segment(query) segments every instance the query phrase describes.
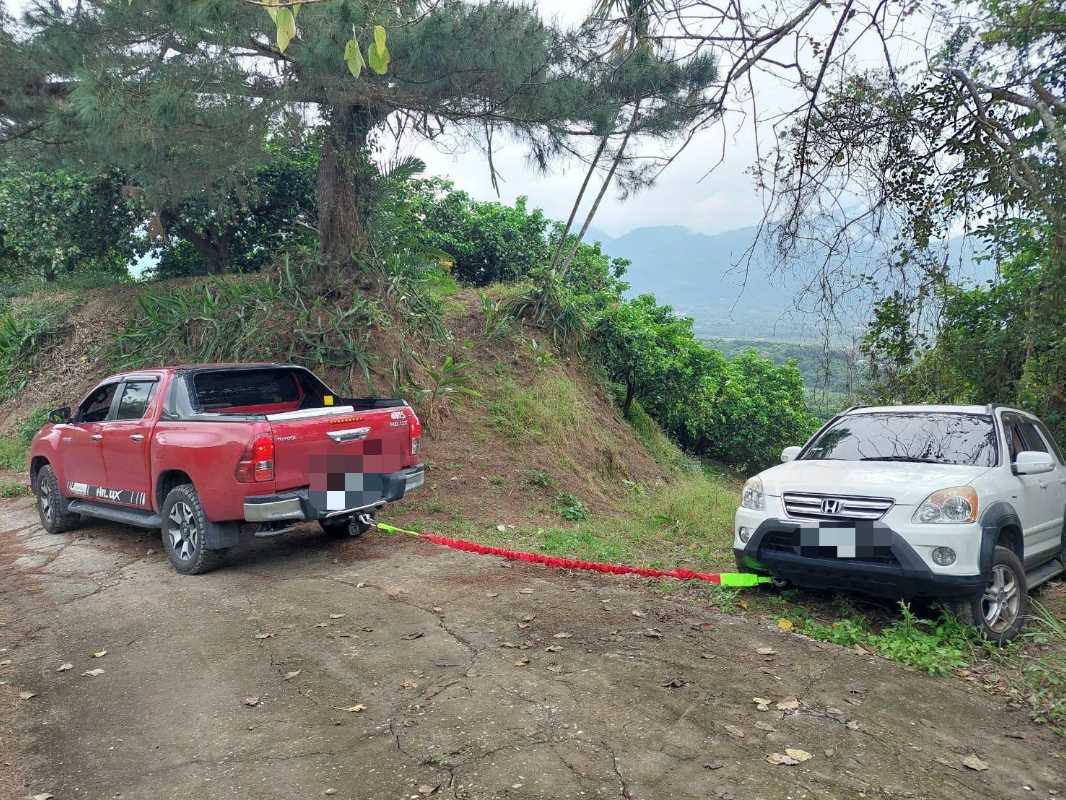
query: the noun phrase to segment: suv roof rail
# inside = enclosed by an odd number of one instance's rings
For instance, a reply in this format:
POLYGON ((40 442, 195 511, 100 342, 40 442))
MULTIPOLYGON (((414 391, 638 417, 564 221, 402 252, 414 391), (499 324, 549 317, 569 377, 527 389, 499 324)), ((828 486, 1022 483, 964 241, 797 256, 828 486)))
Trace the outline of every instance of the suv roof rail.
POLYGON ((851 412, 862 408, 869 407, 867 404, 861 404, 857 405, 854 405, 838 413, 841 415, 845 415, 851 412))

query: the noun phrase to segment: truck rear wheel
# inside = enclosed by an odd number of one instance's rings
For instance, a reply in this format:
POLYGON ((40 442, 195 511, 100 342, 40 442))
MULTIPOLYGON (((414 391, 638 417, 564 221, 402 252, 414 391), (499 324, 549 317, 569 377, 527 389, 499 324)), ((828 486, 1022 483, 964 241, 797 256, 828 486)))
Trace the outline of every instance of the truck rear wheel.
POLYGON ((325 533, 331 536, 342 537, 346 536, 355 537, 361 536, 371 527, 370 523, 363 520, 359 514, 355 514, 346 517, 323 519, 319 519, 320 526, 325 533))
POLYGON ((210 524, 205 515, 196 490, 191 484, 183 484, 172 489, 166 496, 162 509, 162 540, 164 549, 174 569, 183 574, 202 574, 218 568, 229 549, 206 549, 206 530, 210 524))
POLYGON ((67 500, 62 495, 53 469, 50 465, 46 464, 37 471, 33 486, 38 513, 44 530, 51 534, 59 534, 75 528, 80 522, 80 515, 67 512, 67 500))
POLYGON ((986 639, 998 645, 1004 645, 1016 637, 1024 627, 1028 612, 1028 593, 1024 569, 1016 554, 1008 548, 999 545, 994 550, 991 570, 992 576, 982 595, 969 601, 960 601, 952 605, 952 609, 962 622, 974 625, 986 639))

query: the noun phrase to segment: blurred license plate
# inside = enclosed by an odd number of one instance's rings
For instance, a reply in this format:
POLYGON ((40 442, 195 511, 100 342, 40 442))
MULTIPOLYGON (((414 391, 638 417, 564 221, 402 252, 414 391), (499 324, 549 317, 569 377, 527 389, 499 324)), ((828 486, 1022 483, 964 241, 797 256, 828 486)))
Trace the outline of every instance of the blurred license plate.
POLYGON ((820 527, 811 529, 803 529, 801 536, 801 545, 803 549, 812 548, 835 548, 837 558, 855 558, 857 549, 857 536, 855 528, 841 527, 820 527))

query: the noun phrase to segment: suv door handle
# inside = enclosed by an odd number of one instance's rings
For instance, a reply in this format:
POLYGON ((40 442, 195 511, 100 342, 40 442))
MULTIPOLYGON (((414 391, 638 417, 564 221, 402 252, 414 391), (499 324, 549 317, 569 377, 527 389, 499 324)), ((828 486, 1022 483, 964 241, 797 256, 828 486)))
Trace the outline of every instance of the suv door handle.
POLYGON ((92 434, 90 438, 94 441, 98 441, 102 440, 103 436, 99 433, 95 433, 97 434, 92 434))
POLYGON ((1039 481, 1038 484, 1041 489, 1046 490, 1049 484, 1045 481, 1039 481))
POLYGON ((131 434, 129 437, 130 440, 134 442, 141 442, 145 438, 143 434, 131 434))

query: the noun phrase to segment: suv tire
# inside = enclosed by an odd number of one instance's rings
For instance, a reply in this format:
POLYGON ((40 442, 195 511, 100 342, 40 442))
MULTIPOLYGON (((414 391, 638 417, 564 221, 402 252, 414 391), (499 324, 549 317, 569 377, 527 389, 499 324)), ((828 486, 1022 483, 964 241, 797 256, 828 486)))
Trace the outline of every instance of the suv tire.
POLYGON ((162 523, 161 532, 163 547, 172 565, 177 572, 184 574, 202 574, 217 568, 224 559, 229 549, 205 549, 206 532, 210 523, 207 519, 195 488, 190 483, 174 487, 167 495, 162 506, 162 523))
POLYGON ((359 537, 368 531, 371 526, 361 520, 358 514, 345 517, 326 519, 319 519, 319 525, 327 535, 338 537, 359 537))
POLYGON ((963 623, 975 625, 984 638, 997 645, 1005 645, 1017 636, 1024 626, 1027 618, 1029 601, 1024 567, 1015 553, 1007 547, 997 546, 994 551, 992 561, 992 579, 981 596, 968 601, 961 601, 954 604, 952 609, 963 623))
POLYGON ((80 514, 67 512, 67 500, 62 495, 53 468, 46 463, 38 471, 33 482, 33 487, 37 508, 43 529, 50 534, 59 534, 75 528, 81 521, 80 514))

